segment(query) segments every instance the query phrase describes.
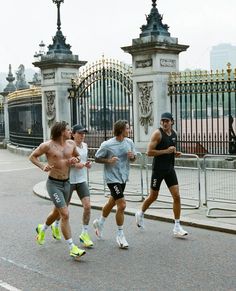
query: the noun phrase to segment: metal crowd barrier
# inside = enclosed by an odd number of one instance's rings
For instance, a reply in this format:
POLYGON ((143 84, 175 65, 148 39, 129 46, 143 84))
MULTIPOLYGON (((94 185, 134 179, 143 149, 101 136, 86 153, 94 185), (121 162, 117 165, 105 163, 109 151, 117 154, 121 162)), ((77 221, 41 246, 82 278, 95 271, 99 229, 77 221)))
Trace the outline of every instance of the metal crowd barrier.
POLYGON ((205 155, 203 160, 204 162, 204 172, 205 194, 205 204, 208 208, 206 216, 213 218, 220 218, 218 217, 229 218, 236 217, 236 214, 225 214, 231 212, 236 212, 236 171, 235 167, 232 163, 236 157, 232 155, 231 156, 223 155, 205 155), (222 214, 210 214, 214 210, 218 211, 222 214), (230 204, 231 208, 224 205, 229 205, 230 204), (212 206, 208 207, 210 203, 212 206))
POLYGON ((129 180, 126 185, 125 194, 125 199, 126 201, 135 202, 142 202, 144 199, 144 193, 143 188, 144 190, 143 183, 144 179, 143 178, 143 157, 142 153, 138 152, 137 151, 136 161, 130 163, 130 171, 129 180))
MULTIPOLYGON (((196 164, 193 166, 175 166, 175 168, 179 184, 180 193, 181 201, 181 209, 197 209, 200 207, 201 203, 200 175, 201 171, 199 156, 192 154, 182 154, 181 157, 186 159, 185 164, 196 164)), ((163 181, 160 189, 158 199, 148 208, 157 209, 172 209, 172 205, 170 206, 164 206, 163 204, 172 204, 173 200, 171 194, 168 189, 164 181, 163 181), (160 206, 155 206, 154 203, 161 204, 160 206)), ((149 194, 151 174, 151 168, 152 164, 148 163, 148 158, 146 154, 145 158, 146 174, 146 195, 149 194)), ((176 162, 178 159, 176 157, 176 162)))
MULTIPOLYGON (((93 162, 92 163, 92 165, 91 169, 88 169, 87 172, 87 179, 88 185, 90 192, 90 194, 97 195, 101 195, 101 193, 102 191, 105 196, 106 194, 106 186, 105 182, 103 178, 103 165, 101 164, 95 163, 95 159, 92 157, 89 157, 89 161, 93 162)), ((91 156, 94 156, 98 148, 88 148, 90 154, 92 151, 93 155, 91 156)))
MULTIPOLYGON (((135 162, 130 163, 130 171, 129 180, 126 185, 125 194, 126 201, 136 202, 140 202, 144 200, 143 174, 143 155, 139 152, 137 152, 137 158, 135 162)), ((99 164, 94 162, 94 158, 90 158, 89 160, 92 161, 92 168, 88 170, 88 184, 90 191, 91 195, 99 195, 103 194, 105 197, 109 197, 110 193, 109 189, 106 184, 103 177, 103 170, 104 164, 99 164)), ((89 148, 90 151, 96 152, 97 148, 89 148)))

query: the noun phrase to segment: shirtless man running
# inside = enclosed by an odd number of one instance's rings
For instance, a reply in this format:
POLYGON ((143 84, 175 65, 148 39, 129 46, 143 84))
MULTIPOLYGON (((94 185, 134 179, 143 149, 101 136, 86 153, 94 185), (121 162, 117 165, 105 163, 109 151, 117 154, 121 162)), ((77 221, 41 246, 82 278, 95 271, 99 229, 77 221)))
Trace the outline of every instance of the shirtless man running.
POLYGON ((54 204, 54 208, 49 214, 44 224, 39 224, 36 229, 37 233, 36 241, 39 245, 43 245, 45 241, 45 232, 50 225, 60 216, 61 220, 61 230, 69 248, 71 257, 77 258, 85 254, 84 250, 78 248, 73 242, 71 233, 71 229, 69 221, 69 213, 67 205, 68 197, 70 193, 69 172, 70 166, 80 162, 80 158, 74 141, 70 139, 71 135, 71 131, 68 125, 69 124, 64 121, 54 123, 51 129, 51 140, 41 143, 32 153, 29 158, 31 162, 41 169, 49 174, 46 185, 49 196, 54 204), (44 165, 38 158, 44 154, 45 154, 48 162, 44 165))

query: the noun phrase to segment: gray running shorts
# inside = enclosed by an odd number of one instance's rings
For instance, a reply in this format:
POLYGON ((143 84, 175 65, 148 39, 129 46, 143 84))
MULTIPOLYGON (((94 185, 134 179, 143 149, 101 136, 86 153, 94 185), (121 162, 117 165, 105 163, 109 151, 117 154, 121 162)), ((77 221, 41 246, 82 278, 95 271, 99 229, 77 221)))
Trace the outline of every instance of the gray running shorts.
POLYGON ((69 202, 71 199, 73 191, 76 191, 81 201, 84 197, 90 197, 90 194, 88 186, 86 182, 81 182, 83 183, 71 184, 70 185, 70 191, 69 202))
POLYGON ((67 202, 69 197, 70 191, 70 186, 69 179, 65 180, 63 180, 55 179, 49 176, 47 182, 46 181, 46 186, 48 193, 56 208, 62 208, 66 206, 67 206, 67 202))

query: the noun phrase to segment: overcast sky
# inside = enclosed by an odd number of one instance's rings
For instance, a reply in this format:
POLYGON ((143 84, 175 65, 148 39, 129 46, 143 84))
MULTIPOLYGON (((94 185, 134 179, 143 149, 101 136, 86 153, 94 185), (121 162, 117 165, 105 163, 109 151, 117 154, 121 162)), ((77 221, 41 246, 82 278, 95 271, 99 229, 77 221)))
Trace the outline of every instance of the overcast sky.
MULTIPOLYGON (((131 64, 131 56, 123 51, 120 47, 130 45, 133 39, 139 37, 141 25, 146 24, 145 14, 150 14, 152 0, 64 0, 61 9, 62 32, 66 36, 66 40, 72 47, 72 52, 79 55, 80 60, 95 61, 104 53, 106 57, 117 59, 131 64)), ((156 7, 163 16, 163 23, 169 25, 169 31, 172 37, 177 37, 180 44, 191 45, 187 52, 180 53, 180 70, 187 68, 193 69, 198 68, 209 69, 209 54, 212 46, 221 43, 230 43, 236 46, 236 23, 235 19, 236 7, 236 0, 159 0, 156 7)), ((34 68, 32 64, 34 52, 38 50, 38 45, 42 39, 47 46, 52 43, 52 38, 55 34, 57 28, 56 24, 57 14, 56 5, 50 0, 0 0, 0 25, 1 29, 0 58, 0 72, 7 71, 11 62, 14 73, 20 64, 24 64, 26 68, 34 68)))

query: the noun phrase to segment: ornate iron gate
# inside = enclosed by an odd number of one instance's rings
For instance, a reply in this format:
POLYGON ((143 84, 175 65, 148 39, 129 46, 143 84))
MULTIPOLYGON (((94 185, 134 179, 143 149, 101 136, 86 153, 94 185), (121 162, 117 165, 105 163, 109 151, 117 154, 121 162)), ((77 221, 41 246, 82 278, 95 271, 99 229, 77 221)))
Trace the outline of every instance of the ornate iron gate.
POLYGON ((68 89, 71 109, 71 125, 79 123, 85 126, 90 131, 86 136, 86 140, 90 147, 97 148, 101 142, 111 137, 113 123, 119 119, 124 119, 128 120, 131 129, 130 134, 133 139, 133 86, 131 77, 132 69, 131 67, 123 63, 113 60, 106 60, 103 58, 95 63, 87 67, 82 71, 77 80, 72 79, 72 87, 68 89))

